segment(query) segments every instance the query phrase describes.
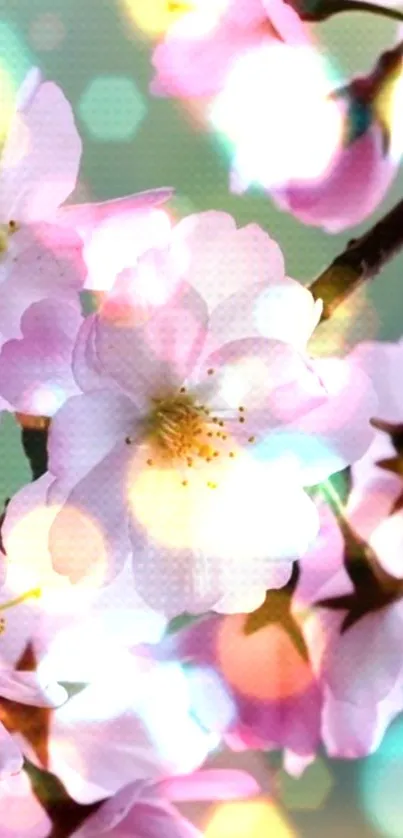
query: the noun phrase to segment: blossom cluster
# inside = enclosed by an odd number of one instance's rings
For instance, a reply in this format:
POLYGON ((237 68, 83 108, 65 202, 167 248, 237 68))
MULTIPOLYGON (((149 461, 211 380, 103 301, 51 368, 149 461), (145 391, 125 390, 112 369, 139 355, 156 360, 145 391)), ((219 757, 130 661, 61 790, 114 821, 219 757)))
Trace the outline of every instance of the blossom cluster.
MULTIPOLYGON (((265 785, 245 770, 215 764, 218 756, 232 752, 281 750, 286 771, 298 777, 323 748, 331 757, 358 758, 376 751, 390 722, 403 710, 402 607, 403 477, 403 396, 395 384, 402 372, 403 343, 362 342, 344 358, 313 357, 308 344, 323 315, 323 304, 299 280, 288 276, 284 256, 277 242, 257 224, 239 225, 226 211, 208 210, 178 219, 170 202, 174 189, 162 188, 97 203, 72 204, 80 168, 82 145, 71 107, 62 90, 32 69, 19 91, 0 157, 0 408, 27 429, 38 430, 47 465, 8 500, 2 513, 0 555, 0 838, 48 838, 57 814, 39 788, 50 773, 77 807, 78 816, 68 835, 86 837, 202 838, 173 803, 259 797, 265 785), (343 500, 332 477, 341 473, 350 489, 343 500)), ((233 1, 184 10, 155 51, 153 93, 202 100, 204 113, 223 131, 236 130, 232 183, 242 190, 256 180, 298 218, 336 232, 369 216, 387 189, 399 165, 390 125, 379 114, 379 100, 401 60, 399 48, 384 55, 368 79, 356 79, 329 97, 329 79, 314 57, 313 35, 292 5, 280 0, 233 1), (297 49, 302 83, 328 124, 339 125, 344 141, 331 147, 320 137, 322 155, 276 161, 277 137, 261 156, 272 128, 251 111, 240 127, 232 123, 227 101, 245 96, 248 72, 258 80, 279 61, 283 71, 297 49), (321 172, 303 169, 308 157, 322 167, 321 172), (312 91, 303 70, 319 76, 312 91)), ((278 137, 293 129, 274 117, 278 137)))

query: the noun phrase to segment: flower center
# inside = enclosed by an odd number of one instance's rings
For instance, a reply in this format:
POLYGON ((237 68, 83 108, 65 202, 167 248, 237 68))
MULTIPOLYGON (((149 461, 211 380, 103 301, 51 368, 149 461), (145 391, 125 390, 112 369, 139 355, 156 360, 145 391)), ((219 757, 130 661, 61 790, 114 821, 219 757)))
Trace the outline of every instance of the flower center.
POLYGON ((8 250, 9 242, 9 238, 13 233, 17 231, 19 225, 14 220, 10 220, 7 224, 0 224, 0 254, 5 252, 8 250))
MULTIPOLYGON (((242 405, 236 410, 231 410, 230 415, 225 422, 221 411, 212 411, 206 404, 201 404, 194 394, 187 393, 185 387, 181 387, 180 391, 170 396, 152 400, 153 406, 144 423, 142 439, 149 449, 151 455, 146 461, 147 465, 165 468, 177 468, 184 478, 183 467, 187 469, 193 466, 200 467, 206 463, 218 466, 221 473, 224 459, 235 457, 239 446, 233 434, 227 429, 226 424, 236 422, 247 423, 246 410, 242 405)), ((208 480, 206 485, 210 488, 217 488, 217 469, 213 468, 210 475, 215 480, 208 480)), ((247 442, 252 444, 256 441, 254 436, 247 436, 247 442)), ((136 440, 129 436, 124 440, 129 445, 136 440)), ((188 480, 182 478, 182 486, 188 486, 188 480)), ((212 376, 216 370, 210 369, 207 374, 212 376)))
POLYGON ((165 459, 184 462, 189 466, 193 464, 193 457, 198 457, 208 462, 215 456, 220 455, 217 446, 218 441, 227 438, 224 421, 215 416, 211 417, 209 409, 205 406, 197 403, 185 392, 185 388, 181 388, 181 393, 171 398, 156 401, 156 405, 150 417, 150 440, 156 447, 159 454, 165 459))

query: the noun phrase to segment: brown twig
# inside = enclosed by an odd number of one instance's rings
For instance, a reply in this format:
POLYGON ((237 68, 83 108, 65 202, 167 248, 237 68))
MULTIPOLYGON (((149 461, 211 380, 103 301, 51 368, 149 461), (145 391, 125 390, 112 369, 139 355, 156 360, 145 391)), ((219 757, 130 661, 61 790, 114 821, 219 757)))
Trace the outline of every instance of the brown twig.
POLYGON ((336 257, 330 265, 308 286, 315 299, 322 299, 324 304, 321 322, 328 320, 338 306, 355 290, 364 282, 373 278, 379 273, 386 263, 392 259, 403 247, 403 200, 401 200, 387 215, 366 233, 357 239, 351 240, 344 251, 336 257))

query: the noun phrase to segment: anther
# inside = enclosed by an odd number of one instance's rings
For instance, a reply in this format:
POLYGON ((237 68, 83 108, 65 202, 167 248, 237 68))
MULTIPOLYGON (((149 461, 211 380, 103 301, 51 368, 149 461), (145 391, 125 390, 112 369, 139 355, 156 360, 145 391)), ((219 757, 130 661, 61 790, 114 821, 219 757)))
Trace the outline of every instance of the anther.
POLYGON ((207 374, 209 375, 213 375, 215 371, 213 368, 211 368, 207 370, 207 374))
POLYGON ((224 421, 220 420, 222 421, 218 421, 220 422, 218 423, 220 427, 224 427, 224 421))
POLYGON ((151 459, 147 459, 147 465, 152 466, 153 464, 153 460, 151 459))
POLYGON ((188 481, 187 480, 183 480, 181 485, 183 486, 187 486, 188 485, 188 481))
POLYGON ((245 410, 246 409, 242 406, 241 406, 238 408, 239 412, 244 412, 245 410))
POLYGON ((239 421, 240 423, 244 423, 245 421, 245 419, 242 415, 240 418, 239 416, 239 421))
POLYGON ((185 387, 181 387, 180 389, 180 393, 184 393, 186 392, 186 388, 185 387))
POLYGON ((230 451, 228 456, 232 458, 235 456, 234 452, 230 451))
POLYGON ((248 442, 250 443, 254 443, 256 439, 256 437, 254 436, 252 436, 248 438, 248 442))

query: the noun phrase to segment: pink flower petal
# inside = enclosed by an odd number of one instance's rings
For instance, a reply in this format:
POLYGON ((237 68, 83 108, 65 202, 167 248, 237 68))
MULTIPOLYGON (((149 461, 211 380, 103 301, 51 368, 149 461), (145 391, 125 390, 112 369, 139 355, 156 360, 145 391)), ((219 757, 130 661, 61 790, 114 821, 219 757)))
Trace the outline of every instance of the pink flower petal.
POLYGON ((151 85, 151 92, 158 95, 167 95, 179 97, 202 97, 214 95, 221 89, 238 56, 262 43, 269 42, 274 39, 268 22, 267 27, 255 25, 242 27, 218 13, 213 16, 203 14, 203 8, 185 16, 171 27, 163 43, 158 46, 154 52, 152 62, 156 72, 156 76, 151 85))
POLYGON ((267 281, 244 288, 226 299, 213 310, 209 325, 209 331, 220 344, 246 337, 259 336, 283 341, 300 350, 304 350, 320 316, 321 306, 315 303, 310 292, 299 283, 285 276, 281 281, 268 277, 267 281))
POLYGON ((55 707, 64 703, 68 696, 64 688, 58 684, 54 684, 42 685, 36 672, 16 671, 7 672, 0 670, 0 696, 19 703, 42 707, 55 707))
POLYGON ((69 487, 83 478, 111 452, 118 443, 124 444, 126 435, 132 431, 135 419, 135 414, 133 406, 127 397, 113 389, 104 389, 71 397, 54 417, 49 433, 49 472, 69 487))
POLYGON ((31 784, 25 771, 21 771, 18 775, 2 779, 0 786, 0 819, 2 834, 2 838, 40 838, 49 838, 52 828, 52 824, 48 816, 33 792, 31 784))
POLYGON ((403 394, 400 388, 395 386, 396 382, 396 371, 400 369, 403 362, 403 339, 396 342, 366 341, 355 347, 349 355, 349 360, 370 377, 379 400, 379 418, 394 423, 400 423, 403 419, 403 394))
MULTIPOLYGON (((0 761, 0 779, 2 781, 10 775, 16 774, 23 769, 23 757, 19 748, 12 737, 1 722, 0 724, 0 752, 1 756, 0 761)), ((1 789, 0 791, 0 810, 1 808, 1 789)))
POLYGON ((102 584, 114 577, 122 568, 130 548, 127 529, 127 519, 125 515, 128 465, 128 447, 124 442, 119 443, 82 478, 66 496, 66 488, 58 485, 58 480, 51 488, 49 494, 50 501, 57 501, 60 490, 64 502, 51 527, 49 537, 49 545, 54 568, 57 572, 68 576, 73 583, 95 572, 102 584))
POLYGON ((207 315, 204 301, 192 287, 183 287, 171 301, 155 313, 144 325, 130 328, 117 326, 105 318, 98 317, 95 338, 97 355, 106 373, 127 393, 140 411, 149 408, 151 397, 162 397, 166 391, 170 393, 181 385, 192 369, 200 353, 206 335, 207 315))
POLYGON ((6 141, 2 156, 2 168, 0 178, 0 217, 5 221, 31 222, 49 219, 75 187, 81 155, 81 141, 77 132, 71 107, 61 90, 53 83, 45 81, 25 103, 23 110, 16 113, 6 141))
POLYGON ((376 612, 368 614, 363 617, 343 634, 336 638, 334 643, 325 656, 323 663, 323 676, 336 698, 357 706, 374 706, 392 690, 402 673, 402 663, 400 651, 400 639, 403 627, 403 614, 401 605, 397 603, 376 612))
POLYGON ((0 352, 0 391, 18 412, 52 416, 65 400, 78 392, 71 371, 71 362, 73 347, 82 318, 79 305, 67 304, 61 305, 59 300, 46 299, 34 304, 24 313, 21 322, 21 331, 24 338, 7 341, 0 352))
POLYGON ((20 321, 25 310, 33 303, 49 297, 75 302, 82 287, 84 275, 81 257, 81 241, 76 234, 71 231, 48 224, 36 224, 21 228, 11 237, 9 251, 0 263, 0 283, 1 287, 0 308, 0 332, 7 338, 17 337, 20 333, 20 321))
POLYGON ((352 364, 335 358, 311 361, 311 370, 319 376, 328 397, 318 406, 301 414, 285 428, 274 432, 264 441, 261 452, 263 457, 280 456, 282 451, 288 452, 300 465, 302 485, 311 485, 321 482, 331 474, 339 471, 360 458, 368 448, 375 433, 369 421, 377 412, 377 399, 369 378, 352 364))
POLYGON ((259 794, 260 788, 256 780, 249 774, 244 771, 232 769, 204 769, 185 776, 170 778, 160 783, 159 788, 164 796, 173 801, 228 800, 253 796, 259 794))
POLYGON ((188 282, 201 294, 206 301, 210 311, 229 296, 259 282, 272 283, 281 282, 284 277, 284 259, 280 248, 276 242, 256 224, 250 224, 238 230, 232 217, 226 213, 215 211, 209 211, 188 216, 177 224, 173 229, 170 256, 175 271, 179 277, 188 282))
POLYGON ((110 289, 116 276, 126 267, 134 266, 141 254, 152 248, 163 248, 167 243, 170 235, 171 227, 168 214, 158 207, 172 196, 173 189, 158 189, 98 203, 62 207, 57 216, 57 222, 72 228, 78 232, 83 241, 83 257, 87 268, 86 289, 105 290, 110 289))
POLYGON ((399 161, 393 161, 383 152, 383 139, 380 127, 375 124, 366 134, 347 147, 341 148, 327 172, 319 180, 305 183, 292 182, 283 189, 273 191, 272 195, 282 208, 287 210, 306 224, 322 227, 330 233, 337 233, 360 223, 370 215, 382 200, 397 172, 399 161))
POLYGON ((138 838, 181 838, 202 838, 201 833, 193 827, 190 823, 180 816, 170 804, 157 796, 149 786, 139 783, 133 783, 120 791, 111 799, 104 803, 98 811, 84 822, 78 831, 74 833, 75 838, 95 838, 99 835, 107 834, 111 838, 122 838, 126 835, 132 835, 138 838))

